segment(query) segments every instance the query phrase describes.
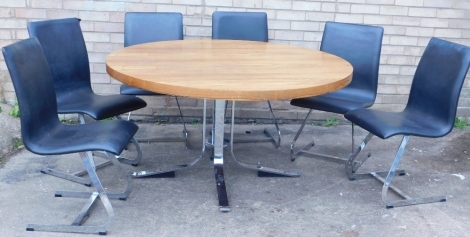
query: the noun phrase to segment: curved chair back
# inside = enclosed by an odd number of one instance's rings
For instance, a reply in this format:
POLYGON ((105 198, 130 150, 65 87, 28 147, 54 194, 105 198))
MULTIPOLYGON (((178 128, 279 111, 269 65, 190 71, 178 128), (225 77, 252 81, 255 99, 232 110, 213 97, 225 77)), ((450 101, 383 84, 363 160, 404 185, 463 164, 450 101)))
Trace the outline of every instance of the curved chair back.
POLYGON ((28 29, 30 37, 37 37, 42 47, 51 71, 54 85, 58 102, 60 103, 61 98, 70 94, 78 90, 87 90, 92 91, 91 86, 89 61, 86 47, 82 32, 79 23, 81 19, 75 18, 69 18, 65 19, 59 19, 34 22, 28 23, 28 29))
POLYGON ((124 47, 139 44, 159 41, 176 40, 183 40, 183 30, 182 15, 181 13, 165 12, 164 13, 158 12, 129 12, 125 14, 124 35, 124 47))
POLYGON ((262 12, 230 12, 214 11, 212 18, 212 38, 215 39, 247 40, 252 41, 257 41, 268 42, 268 32, 267 17, 266 13, 262 12))
POLYGON ((12 80, 17 97, 20 111, 21 131, 23 142, 26 148, 31 151, 37 153, 41 150, 36 148, 35 142, 54 127, 60 124, 57 114, 57 109, 56 98, 50 70, 39 41, 35 38, 30 38, 15 43, 5 47, 2 50, 4 58, 12 80))
POLYGON ((428 44, 418 65, 412 83, 408 102, 405 111, 421 112, 443 123, 441 127, 443 135, 447 134, 453 127, 461 89, 470 65, 470 48, 466 46, 454 43, 436 38, 432 38, 428 44))
POLYGON ((373 104, 375 100, 377 91, 379 66, 383 32, 383 28, 376 26, 362 25, 346 23, 327 22, 325 26, 322 40, 320 50, 340 57, 348 61, 354 68, 352 81, 345 89, 356 89, 361 91, 361 95, 370 103, 367 107, 373 104))

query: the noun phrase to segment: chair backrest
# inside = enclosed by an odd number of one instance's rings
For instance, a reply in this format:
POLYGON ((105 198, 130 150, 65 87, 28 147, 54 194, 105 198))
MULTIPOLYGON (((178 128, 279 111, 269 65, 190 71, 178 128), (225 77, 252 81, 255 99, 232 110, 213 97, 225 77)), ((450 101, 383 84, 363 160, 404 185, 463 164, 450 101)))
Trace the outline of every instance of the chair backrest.
POLYGON ((257 41, 268 42, 268 30, 267 17, 266 13, 262 12, 232 12, 214 11, 212 18, 212 38, 215 39, 247 40, 252 41, 257 41))
POLYGON ((408 102, 405 111, 419 112, 437 119, 446 125, 447 132, 450 132, 453 126, 455 118, 461 89, 470 65, 470 47, 435 38, 431 38, 420 60, 415 73, 411 87, 408 102))
POLYGON ((29 38, 4 47, 2 49, 3 55, 14 86, 15 91, 18 101, 20 111, 21 129, 23 142, 26 148, 34 153, 37 149, 33 142, 46 134, 51 128, 60 124, 57 114, 57 108, 56 99, 52 77, 49 67, 39 41, 35 38, 29 38))
POLYGON ((30 36, 38 39, 42 47, 51 71, 54 85, 57 97, 59 103, 62 96, 66 96, 77 90, 91 90, 90 72, 88 55, 83 35, 79 23, 80 19, 76 18, 68 18, 66 19, 61 19, 41 21, 28 23, 28 31, 30 36))
POLYGON ((124 45, 125 47, 133 45, 158 41, 177 40, 183 40, 183 32, 182 13, 164 12, 165 13, 156 12, 128 12, 125 14, 124 33, 124 45))
POLYGON ((325 26, 322 40, 320 50, 340 57, 348 61, 354 67, 352 81, 346 88, 352 88, 360 90, 362 95, 367 97, 371 106, 374 102, 376 97, 378 81, 380 58, 383 34, 383 27, 356 24, 332 22, 327 22, 325 26))

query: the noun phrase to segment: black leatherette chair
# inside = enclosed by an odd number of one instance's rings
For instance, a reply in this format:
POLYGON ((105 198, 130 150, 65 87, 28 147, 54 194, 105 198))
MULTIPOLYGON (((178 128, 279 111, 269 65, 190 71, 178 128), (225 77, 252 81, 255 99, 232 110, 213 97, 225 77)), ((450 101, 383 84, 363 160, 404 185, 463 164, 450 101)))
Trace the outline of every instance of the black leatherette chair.
POLYGON ((373 177, 384 183, 382 190, 382 198, 387 208, 447 200, 445 196, 418 198, 412 198, 390 184, 396 172, 402 174, 404 173, 396 170, 410 136, 414 136, 435 138, 444 136, 452 130, 454 124, 460 92, 470 65, 470 47, 436 38, 432 38, 428 44, 417 67, 412 83, 407 105, 402 112, 390 112, 364 108, 350 111, 345 114, 345 118, 369 132, 364 140, 351 156, 346 165, 346 172, 350 180, 354 180, 366 177, 373 177), (403 135, 402 141, 389 171, 384 179, 379 172, 359 174, 355 173, 368 157, 364 157, 361 161, 355 162, 357 155, 363 150, 367 143, 374 135, 384 140, 397 135, 403 135), (389 200, 387 193, 390 188, 404 200, 389 200))
MULTIPOLYGON (((51 71, 38 39, 34 37, 17 42, 2 49, 3 54, 12 80, 19 104, 21 125, 21 133, 24 145, 31 152, 41 155, 56 155, 74 153, 79 153, 87 172, 91 179, 96 190, 92 192, 80 192, 60 191, 56 192, 56 197, 89 197, 77 218, 69 225, 41 225, 31 224, 27 226, 27 231, 46 231, 69 232, 107 234, 107 230, 114 221, 114 213, 109 198, 118 198, 125 201, 132 188, 130 177, 121 170, 122 174, 127 176, 128 185, 125 192, 112 194, 105 191, 96 173, 93 159, 90 151, 104 151, 116 155, 121 153, 138 129, 137 125, 129 121, 117 120, 95 123, 72 125, 62 124, 57 115, 57 104, 51 71), (109 218, 102 226, 82 226, 90 208, 96 200, 101 200, 109 218)), ((119 168, 121 164, 113 155, 107 157, 119 168)))
MULTIPOLYGON (((142 108, 146 106, 146 102, 139 98, 127 95, 99 95, 94 93, 91 85, 90 68, 88 56, 84 38, 79 23, 81 19, 75 18, 67 18, 33 22, 28 23, 28 30, 31 37, 36 37, 41 44, 52 74, 55 91, 57 99, 58 114, 78 114, 81 123, 85 123, 84 113, 85 114, 96 120, 100 120, 116 116, 119 120, 122 114, 142 108)), ((79 177, 83 172, 79 172, 72 174, 65 173, 60 171, 44 167, 41 172, 67 179, 87 185, 90 185, 90 181, 79 177)), ((142 153, 138 143, 134 138, 130 141, 134 144, 137 154, 135 159, 127 159, 123 157, 118 157, 120 162, 134 165, 138 164, 142 157, 142 153)), ((101 156, 101 152, 94 155, 101 156)))
MULTIPOLYGON (((294 139, 291 144, 291 159, 293 162, 298 154, 305 153, 345 161, 344 159, 329 155, 316 153, 308 151, 314 144, 313 140, 304 147, 294 152, 295 144, 301 133, 312 110, 318 110, 340 114, 344 114, 349 111, 360 108, 366 108, 372 106, 375 100, 377 91, 378 77, 383 31, 383 27, 365 25, 331 22, 327 22, 325 27, 321 44, 320 50, 340 57, 348 61, 353 67, 353 75, 351 83, 344 88, 334 92, 323 95, 311 97, 295 99, 291 100, 291 105, 310 109, 294 139)), ((354 148, 354 124, 352 124, 352 151, 354 148)))

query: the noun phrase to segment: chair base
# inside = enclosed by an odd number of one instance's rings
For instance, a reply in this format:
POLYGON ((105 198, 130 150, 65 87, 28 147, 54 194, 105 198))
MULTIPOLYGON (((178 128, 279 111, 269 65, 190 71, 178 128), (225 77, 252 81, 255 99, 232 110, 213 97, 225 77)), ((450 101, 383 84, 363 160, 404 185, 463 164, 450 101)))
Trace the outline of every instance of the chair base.
POLYGON ((92 157, 91 152, 80 152, 80 155, 88 173, 96 189, 96 192, 57 191, 54 197, 73 197, 88 198, 87 202, 84 205, 77 216, 70 225, 52 225, 32 224, 28 224, 26 228, 27 231, 38 231, 59 232, 82 233, 92 233, 102 235, 106 235, 109 227, 114 221, 114 211, 110 202, 109 199, 114 198, 122 200, 126 200, 133 188, 132 181, 129 175, 125 175, 124 171, 121 169, 120 164, 116 157, 110 156, 109 159, 118 168, 120 172, 126 176, 127 186, 124 192, 116 193, 106 193, 96 173, 96 167, 92 157), (98 199, 102 202, 108 215, 108 220, 103 225, 97 226, 82 226, 89 215, 91 209, 98 199))
MULTIPOLYGON (((268 142, 272 142, 275 147, 275 148, 279 148, 281 143, 281 133, 275 116, 271 105, 270 101, 267 101, 270 111, 271 116, 273 120, 277 133, 277 138, 276 138, 265 128, 263 132, 265 136, 266 134, 267 138, 245 138, 247 137, 240 138, 236 138, 233 143, 247 143, 268 142)), ((232 112, 231 110, 232 115, 234 114, 235 110, 234 106, 232 106, 232 112)), ((228 103, 226 103, 225 110, 226 112, 228 103)), ((233 115, 232 118, 232 122, 233 124, 234 117, 233 115)), ((250 134, 252 133, 248 131, 245 133, 250 134)), ((232 100, 233 105, 235 104, 234 100, 233 102, 232 100)))
POLYGON ((352 153, 345 166, 346 174, 351 181, 368 178, 373 178, 382 183, 383 184, 382 191, 382 199, 387 209, 390 208, 413 205, 437 202, 446 202, 446 196, 438 196, 419 198, 413 198, 406 194, 401 190, 391 184, 393 177, 397 175, 400 176, 406 175, 404 170, 397 170, 397 168, 409 138, 409 134, 404 136, 396 155, 389 172, 375 172, 358 174, 354 172, 371 156, 369 155, 363 158, 358 163, 354 161, 358 155, 365 147, 370 140, 374 135, 370 132, 357 149, 352 153), (390 200, 387 195, 389 189, 403 200, 390 200), (381 177, 386 175, 386 178, 381 177))
POLYGON ((337 157, 339 156, 334 156, 326 154, 318 153, 309 151, 308 149, 314 146, 314 141, 311 141, 311 142, 296 152, 293 151, 294 146, 293 148, 292 146, 291 161, 295 161, 296 157, 297 157, 303 154, 307 154, 313 156, 330 160, 341 163, 345 164, 348 160, 347 158, 337 157))
MULTIPOLYGON (((302 154, 307 154, 333 161, 343 163, 347 162, 349 160, 346 158, 344 158, 321 153, 311 152, 308 150, 311 148, 315 145, 315 141, 313 140, 303 147, 297 151, 293 151, 295 150, 295 144, 297 140, 301 134, 308 118, 310 114, 312 111, 312 109, 310 109, 305 118, 301 126, 295 136, 291 144, 290 149, 290 153, 291 161, 294 162, 296 158, 302 154)), ((352 149, 352 153, 354 150, 354 124, 352 124, 351 131, 352 149)), ((369 156, 370 158, 370 154, 369 152, 369 156)))

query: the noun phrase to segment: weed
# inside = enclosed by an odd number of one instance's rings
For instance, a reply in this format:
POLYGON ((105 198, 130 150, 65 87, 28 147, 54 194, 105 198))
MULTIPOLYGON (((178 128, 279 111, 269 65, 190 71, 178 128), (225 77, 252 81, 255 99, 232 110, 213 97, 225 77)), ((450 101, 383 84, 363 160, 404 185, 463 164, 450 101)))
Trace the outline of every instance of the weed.
POLYGON ((339 125, 339 122, 336 117, 334 117, 334 116, 330 118, 325 121, 322 125, 322 126, 327 127, 335 126, 339 125))
POLYGON ((462 119, 458 117, 455 118, 454 127, 460 129, 464 129, 468 127, 468 122, 467 118, 462 118, 462 119))
POLYGON ((65 124, 73 124, 74 123, 72 119, 68 118, 70 119, 61 119, 61 122, 65 124))
POLYGON ((18 100, 17 102, 15 99, 13 108, 9 111, 9 115, 13 116, 14 117, 20 117, 20 113, 19 109, 18 100))
POLYGON ((193 119, 191 123, 193 125, 198 125, 199 124, 199 120, 197 119, 193 119))
POLYGON ((114 120, 115 119, 114 115, 113 117, 106 118, 104 119, 99 120, 101 121, 105 121, 114 120))
POLYGON ((15 150, 22 146, 23 144, 22 140, 18 138, 13 138, 12 142, 13 144, 13 149, 15 150))

